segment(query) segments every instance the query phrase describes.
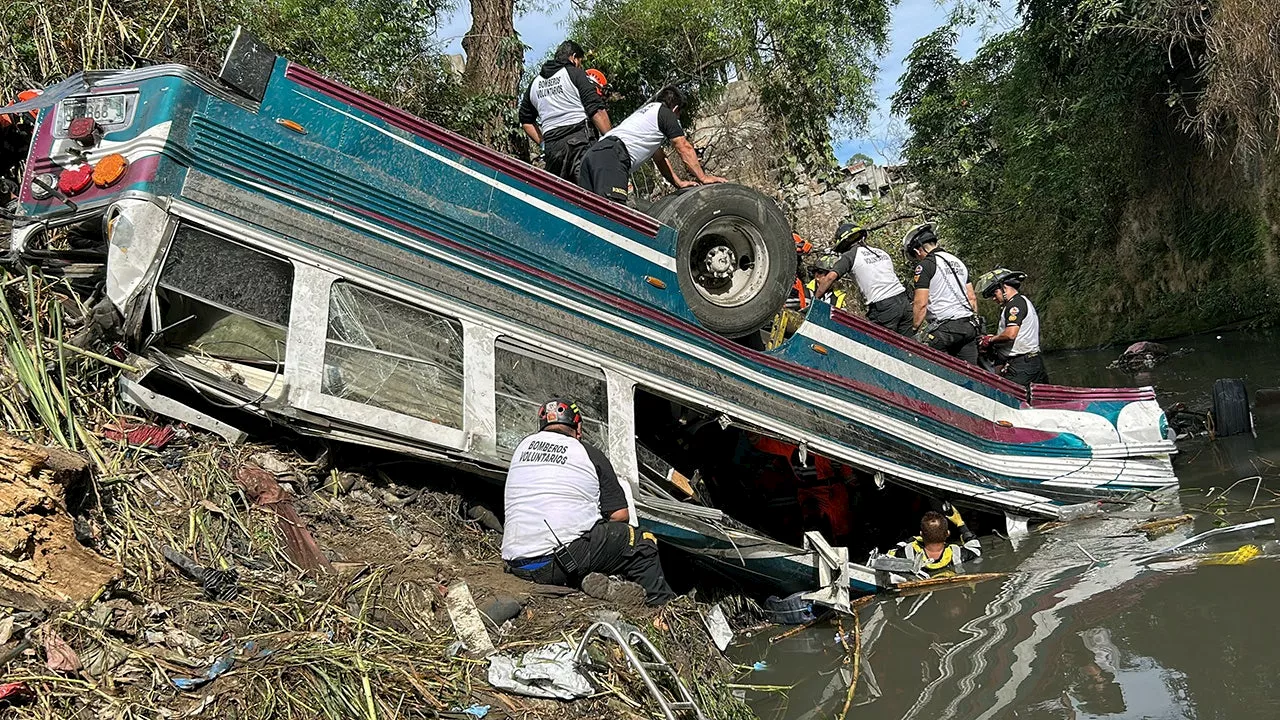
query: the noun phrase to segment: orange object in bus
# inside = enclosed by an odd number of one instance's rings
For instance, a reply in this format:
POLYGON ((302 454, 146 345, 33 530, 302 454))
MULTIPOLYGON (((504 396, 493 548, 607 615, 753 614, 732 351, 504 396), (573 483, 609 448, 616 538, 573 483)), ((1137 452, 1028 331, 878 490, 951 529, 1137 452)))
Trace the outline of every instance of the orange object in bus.
POLYGON ((127 173, 128 161, 123 155, 116 153, 105 155, 96 165, 92 174, 93 183, 98 187, 105 188, 115 184, 127 173))
MULTIPOLYGON (((31 100, 42 94, 41 90, 31 89, 19 92, 17 98, 19 103, 31 100)), ((38 110, 30 110, 29 114, 34 120, 38 115, 38 110)))

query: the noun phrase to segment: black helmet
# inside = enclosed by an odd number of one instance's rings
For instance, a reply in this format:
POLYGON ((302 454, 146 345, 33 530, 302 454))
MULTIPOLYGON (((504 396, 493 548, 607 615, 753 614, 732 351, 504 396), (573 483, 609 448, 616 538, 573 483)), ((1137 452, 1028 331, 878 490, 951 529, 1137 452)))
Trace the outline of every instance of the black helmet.
POLYGON ((903 252, 907 259, 911 260, 914 259, 913 251, 925 244, 931 242, 937 242, 937 238, 932 223, 924 223, 912 227, 903 238, 903 252))
POLYGON ((980 296, 988 298, 993 297, 996 289, 1003 285, 1008 285, 1015 288, 1019 287, 1022 280, 1026 278, 1026 273, 1002 268, 997 268, 980 276, 977 280, 976 286, 980 296))
POLYGON ((581 423, 581 413, 577 405, 573 401, 562 398, 553 398, 543 403, 539 408, 538 416, 540 421, 539 430, 545 430, 548 426, 557 424, 568 425, 579 430, 581 423))
POLYGON ((837 253, 842 253, 852 248, 855 243, 862 242, 866 240, 868 236, 868 231, 859 225, 847 222, 841 224, 836 230, 834 238, 835 242, 834 249, 837 253))

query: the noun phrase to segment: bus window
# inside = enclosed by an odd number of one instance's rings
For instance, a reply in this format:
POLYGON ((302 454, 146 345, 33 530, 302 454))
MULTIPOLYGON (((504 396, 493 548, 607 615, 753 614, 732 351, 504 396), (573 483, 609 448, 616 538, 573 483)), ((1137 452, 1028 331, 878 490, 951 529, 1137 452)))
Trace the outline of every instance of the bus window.
POLYGON ((463 328, 457 320, 392 300, 339 280, 330 289, 328 324, 321 393, 419 418, 457 429, 463 428, 463 328))
POLYGON ((178 227, 169 249, 159 280, 158 298, 160 311, 156 330, 162 330, 163 346, 204 357, 269 368, 273 374, 281 368, 284 360, 293 281, 293 269, 290 263, 187 225, 178 227))
POLYGON ((506 339, 499 339, 496 349, 495 385, 496 389, 497 443, 499 454, 509 454, 522 438, 537 431, 537 408, 550 397, 563 397, 577 402, 583 417, 583 439, 608 452, 608 395, 605 377, 601 370, 560 358, 553 358, 517 345, 506 339))

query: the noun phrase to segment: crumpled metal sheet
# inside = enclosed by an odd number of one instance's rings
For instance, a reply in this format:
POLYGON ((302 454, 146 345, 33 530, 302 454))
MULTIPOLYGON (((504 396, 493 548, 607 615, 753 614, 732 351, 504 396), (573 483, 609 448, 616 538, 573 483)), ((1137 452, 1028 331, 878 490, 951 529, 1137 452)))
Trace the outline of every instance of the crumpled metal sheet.
POLYGON ((519 660, 507 655, 495 655, 490 657, 488 680, 492 687, 532 697, 572 700, 593 694, 594 688, 588 678, 578 671, 574 663, 575 649, 566 643, 555 643, 526 652, 519 660))

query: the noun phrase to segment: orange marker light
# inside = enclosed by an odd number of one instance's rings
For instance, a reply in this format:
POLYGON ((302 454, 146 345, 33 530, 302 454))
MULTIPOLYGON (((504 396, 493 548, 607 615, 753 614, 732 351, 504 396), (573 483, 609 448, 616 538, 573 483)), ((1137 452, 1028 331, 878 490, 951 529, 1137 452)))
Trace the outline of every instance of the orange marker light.
POLYGON ((814 344, 810 347, 816 352, 820 354, 824 355, 828 354, 828 350, 823 346, 818 344, 814 344))
POLYGON ((663 280, 650 276, 645 276, 646 282, 652 286, 659 289, 666 289, 666 284, 663 280))
POLYGON ((277 118, 276 121, 280 126, 300 134, 307 134, 307 130, 301 125, 295 121, 281 118, 277 118))
POLYGON ((123 155, 116 153, 111 153, 99 160, 92 174, 93 183, 98 187, 103 188, 109 187, 120 181, 127 174, 128 162, 123 155))

